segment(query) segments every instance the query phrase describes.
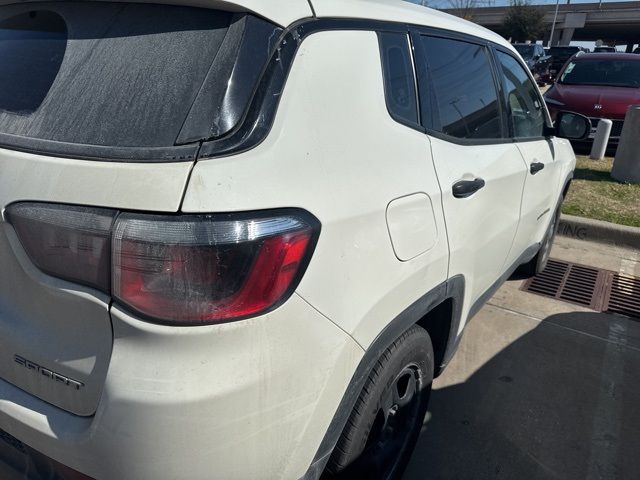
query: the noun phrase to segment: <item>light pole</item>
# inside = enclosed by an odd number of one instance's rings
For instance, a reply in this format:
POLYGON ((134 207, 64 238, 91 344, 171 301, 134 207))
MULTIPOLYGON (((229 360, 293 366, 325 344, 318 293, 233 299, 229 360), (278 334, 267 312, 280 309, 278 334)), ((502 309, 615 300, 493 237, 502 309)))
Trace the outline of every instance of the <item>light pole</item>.
POLYGON ((557 19, 559 7, 559 0, 556 0, 556 6, 553 23, 552 24, 551 34, 548 46, 549 47, 553 46, 553 39, 555 31, 555 27, 557 19))

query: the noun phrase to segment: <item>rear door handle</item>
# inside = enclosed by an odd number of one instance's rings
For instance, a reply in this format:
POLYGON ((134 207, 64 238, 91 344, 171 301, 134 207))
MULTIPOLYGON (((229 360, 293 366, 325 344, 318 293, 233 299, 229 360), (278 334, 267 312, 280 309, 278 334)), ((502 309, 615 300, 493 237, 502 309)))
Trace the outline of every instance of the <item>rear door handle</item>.
POLYGON ((534 162, 530 164, 530 173, 534 175, 540 171, 545 168, 545 164, 540 162, 534 162))
POLYGON ((472 195, 485 186, 485 182, 482 178, 477 178, 473 180, 462 180, 455 183, 452 188, 453 196, 456 198, 466 198, 472 195))

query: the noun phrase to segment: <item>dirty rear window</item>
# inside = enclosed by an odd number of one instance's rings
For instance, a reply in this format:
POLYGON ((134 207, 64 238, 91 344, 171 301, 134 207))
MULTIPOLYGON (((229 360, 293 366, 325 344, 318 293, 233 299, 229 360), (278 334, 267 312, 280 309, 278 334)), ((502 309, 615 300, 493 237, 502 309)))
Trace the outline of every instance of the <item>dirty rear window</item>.
MULTIPOLYGON (((240 22, 237 15, 215 10, 165 5, 90 2, 60 2, 16 5, 0 7, 0 135, 5 139, 15 137, 88 145, 116 147, 163 147, 175 145, 185 123, 193 124, 192 118, 187 121, 201 90, 206 90, 208 103, 224 102, 224 94, 215 91, 229 88, 230 69, 244 33, 243 28, 233 28, 240 22)), ((214 124, 222 105, 212 105, 199 114, 202 121, 214 124)), ((205 126, 202 133, 225 133, 205 126)))
POLYGON ((32 12, 20 14, 0 22, 0 110, 5 113, 25 116, 33 113, 39 108, 51 87, 59 71, 66 50, 67 38, 66 23, 57 13, 42 11, 32 11, 32 12))

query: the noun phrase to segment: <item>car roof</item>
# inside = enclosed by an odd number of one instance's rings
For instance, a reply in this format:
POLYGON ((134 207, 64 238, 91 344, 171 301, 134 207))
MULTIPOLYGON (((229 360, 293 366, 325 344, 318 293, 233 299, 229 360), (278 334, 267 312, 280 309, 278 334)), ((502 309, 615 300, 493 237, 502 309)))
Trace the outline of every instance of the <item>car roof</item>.
POLYGON ((581 55, 574 58, 575 61, 594 60, 625 60, 640 61, 640 57, 638 54, 630 53, 600 53, 597 52, 593 53, 584 53, 581 55))
POLYGON ((364 19, 397 22, 443 29, 471 35, 488 40, 512 50, 510 43, 498 34, 476 24, 443 12, 402 0, 310 0, 314 8, 317 17, 357 18, 364 19))
MULTIPOLYGON (((438 28, 470 35, 493 42, 511 50, 515 51, 508 41, 499 35, 481 26, 446 13, 402 0, 109 0, 114 1, 170 4, 209 8, 217 8, 230 11, 250 11, 284 27, 306 18, 319 17, 352 18, 403 23, 438 28)), ((20 3, 25 0, 0 0, 0 5, 20 3)))
MULTIPOLYGON (((288 26, 302 19, 315 17, 322 18, 349 18, 396 22, 443 29, 475 36, 498 44, 513 51, 511 45, 501 36, 476 24, 442 12, 402 0, 111 0, 109 1, 150 2, 210 8, 217 8, 230 11, 250 11, 284 27, 288 26)), ((0 0, 0 5, 16 3, 20 3, 20 0, 0 0)))
MULTIPOLYGON (((135 3, 151 3, 186 6, 217 9, 234 12, 253 12, 281 26, 285 27, 303 18, 309 18, 313 17, 313 12, 308 0, 90 0, 93 1, 105 1, 135 3)), ((0 5, 6 5, 22 3, 36 0, 0 0, 0 5)))

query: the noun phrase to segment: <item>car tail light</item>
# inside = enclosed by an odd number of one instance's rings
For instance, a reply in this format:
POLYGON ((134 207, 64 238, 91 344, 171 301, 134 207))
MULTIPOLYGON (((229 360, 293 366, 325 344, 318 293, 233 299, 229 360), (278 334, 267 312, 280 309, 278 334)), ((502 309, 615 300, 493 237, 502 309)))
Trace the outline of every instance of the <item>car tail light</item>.
POLYGON ((25 250, 35 265, 45 273, 70 281, 87 285, 105 291, 109 289, 109 254, 111 229, 116 214, 112 210, 39 203, 19 203, 8 207, 6 213, 8 219, 13 225, 25 250))
POLYGON ((115 298, 142 314, 169 322, 215 322, 247 317, 268 310, 281 300, 303 268, 313 235, 313 228, 301 219, 290 215, 259 218, 230 218, 211 216, 147 216, 124 214, 117 219, 113 243, 113 293, 115 298))
POLYGON ((94 287, 112 295, 117 302, 151 320, 181 325, 214 323, 241 319, 267 312, 285 301, 295 288, 308 263, 317 239, 320 224, 308 213, 296 210, 247 214, 187 215, 153 215, 115 212, 111 210, 35 203, 20 203, 7 207, 7 219, 12 223, 27 253, 37 266, 47 274, 94 287))

